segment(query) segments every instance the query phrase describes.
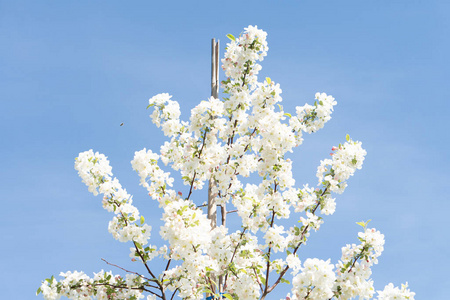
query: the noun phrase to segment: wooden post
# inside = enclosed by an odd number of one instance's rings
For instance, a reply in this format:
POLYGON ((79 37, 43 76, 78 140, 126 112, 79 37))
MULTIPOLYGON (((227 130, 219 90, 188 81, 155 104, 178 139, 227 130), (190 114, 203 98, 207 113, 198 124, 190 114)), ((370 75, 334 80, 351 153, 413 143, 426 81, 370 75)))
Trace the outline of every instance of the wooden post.
MULTIPOLYGON (((219 63, 219 41, 216 42, 215 39, 212 39, 211 56, 211 96, 218 99, 219 79, 219 75, 218 71, 219 63)), ((208 218, 211 222, 212 229, 217 226, 217 210, 215 201, 214 196, 212 193, 212 188, 213 180, 210 179, 208 185, 208 210, 207 212, 208 218)))
MULTIPOLYGON (((219 41, 216 42, 215 39, 212 39, 211 50, 211 97, 218 98, 219 82, 219 41)), ((214 229, 217 225, 217 207, 214 196, 212 192, 212 187, 214 183, 214 178, 210 178, 208 185, 208 199, 207 216, 211 223, 211 229, 214 229)), ((222 286, 221 282, 223 277, 219 277, 218 289, 220 294, 222 291, 222 286)), ((211 278, 215 283, 217 278, 213 277, 211 278)))
MULTIPOLYGON (((212 39, 212 58, 211 63, 212 61, 211 78, 211 96, 218 99, 219 85, 219 64, 220 66, 219 57, 219 41, 216 42, 215 39, 212 39)), ((226 224, 226 208, 225 204, 221 204, 221 217, 222 225, 225 226, 226 224)), ((212 197, 210 190, 211 186, 211 181, 209 185, 208 203, 212 202, 211 201, 212 197)), ((216 215, 214 228, 217 224, 217 207, 214 208, 216 215)))

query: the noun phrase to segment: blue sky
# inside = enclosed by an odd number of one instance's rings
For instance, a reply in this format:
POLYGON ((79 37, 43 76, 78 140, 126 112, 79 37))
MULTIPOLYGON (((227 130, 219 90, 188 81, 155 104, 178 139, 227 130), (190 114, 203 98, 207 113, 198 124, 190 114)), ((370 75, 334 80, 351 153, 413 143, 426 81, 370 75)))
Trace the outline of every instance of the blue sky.
MULTIPOLYGON (((42 279, 71 269, 89 273, 110 269, 100 258, 140 271, 140 266, 129 262, 127 245, 115 241, 106 230, 112 216, 101 208, 101 199, 89 193, 73 168, 74 158, 82 151, 93 149, 109 156, 114 174, 134 197, 135 203, 153 227, 152 240, 157 244, 160 212, 144 191, 130 165, 134 152, 145 147, 157 151, 165 139, 148 117, 147 100, 157 93, 168 92, 180 103, 184 120, 188 119, 190 109, 210 95, 210 39, 219 38, 223 55, 227 33, 238 35, 247 25, 256 25, 268 32, 269 54, 263 62, 261 75, 281 84, 284 110, 294 112, 295 106, 312 103, 315 92, 331 93, 338 102, 332 120, 317 134, 305 136, 304 144, 291 155, 297 185, 316 183, 315 172, 320 160, 327 157, 332 146, 344 141, 346 134, 362 142, 368 153, 362 170, 349 180, 349 187, 343 195, 337 196, 337 210, 310 239, 300 256, 303 261, 306 257, 331 258, 336 264, 345 243, 357 243, 358 221, 372 219, 371 225, 386 235, 385 251, 372 271, 376 289, 381 289, 389 282, 399 285, 407 280, 417 299, 448 299, 449 235, 448 159, 450 39, 449 2, 434 0, 370 0, 314 1, 299 0, 295 1, 167 1, 163 2, 133 1, 0 1, 0 114, 3 129, 0 133, 0 189, 2 193, 0 227, 2 246, 0 250, 0 285, 3 299, 32 299, 42 279)), ((280 286, 270 299, 278 299, 287 293, 287 286, 280 286)))

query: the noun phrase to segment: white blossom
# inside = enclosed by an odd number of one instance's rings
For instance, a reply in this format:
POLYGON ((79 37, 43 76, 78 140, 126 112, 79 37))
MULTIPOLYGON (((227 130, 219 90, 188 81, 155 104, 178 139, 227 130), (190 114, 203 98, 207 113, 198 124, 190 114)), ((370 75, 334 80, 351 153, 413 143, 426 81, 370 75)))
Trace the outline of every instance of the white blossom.
POLYGON ((388 300, 401 299, 405 299, 414 300, 415 293, 410 291, 408 288, 408 283, 404 284, 401 285, 401 288, 396 287, 391 283, 389 283, 384 289, 383 291, 377 291, 379 300, 388 300))
MULTIPOLYGON (((117 241, 131 243, 129 259, 143 264, 147 274, 126 270, 124 277, 101 270, 92 277, 77 271, 61 273, 59 281, 52 277, 43 281, 37 293, 42 293, 45 299, 58 299, 62 296, 72 299, 167 299, 169 292, 183 299, 204 299, 206 293, 218 295, 218 284, 222 281, 225 297, 244 300, 268 298, 267 294, 281 282, 291 279, 292 287, 288 300, 313 299, 371 299, 374 295, 371 267, 376 264, 384 248, 384 236, 374 228, 367 228, 367 223, 358 223, 365 229, 358 234, 359 244, 348 244, 342 248, 342 255, 337 264, 315 258, 306 258, 301 265, 299 253, 306 243, 313 229, 317 231, 324 222, 323 216, 334 214, 337 202, 332 193, 342 193, 356 170, 361 169, 366 153, 360 142, 351 140, 332 148, 332 157, 321 161, 316 173, 319 183, 316 189, 306 184, 299 188, 293 177, 293 162, 286 156, 304 141, 303 133, 315 133, 330 120, 336 102, 333 96, 322 93, 315 93, 315 103, 297 107, 294 115, 283 110, 280 84, 267 77, 262 81, 258 79, 262 61, 268 52, 267 34, 255 26, 249 26, 236 38, 232 36, 221 64, 227 77, 222 83, 224 99, 210 98, 201 102, 190 111, 189 121, 181 121, 180 105, 167 93, 161 93, 149 99, 152 121, 168 138, 157 153, 147 148, 135 152, 131 165, 140 178, 140 183, 157 203, 151 209, 160 209, 162 216, 159 234, 164 242, 162 246, 150 244, 151 227, 133 204, 133 198, 112 174, 112 169, 106 156, 92 150, 82 152, 75 160, 75 169, 93 195, 102 194, 101 206, 114 215, 108 225, 108 230, 117 241), (206 186, 210 188, 210 195, 218 206, 228 210, 223 213, 236 212, 242 228, 231 230, 224 225, 212 227, 207 215, 202 194, 196 192, 206 186), (174 178, 159 165, 159 161, 180 174, 184 186, 177 190, 173 188, 174 178), (154 271, 154 265, 161 267, 158 272, 154 271), (157 257, 157 264, 148 264, 157 257), (293 219, 295 223, 285 227, 293 219)), ((405 284, 400 289, 390 284, 382 291, 378 291, 378 299, 415 299, 405 284)))

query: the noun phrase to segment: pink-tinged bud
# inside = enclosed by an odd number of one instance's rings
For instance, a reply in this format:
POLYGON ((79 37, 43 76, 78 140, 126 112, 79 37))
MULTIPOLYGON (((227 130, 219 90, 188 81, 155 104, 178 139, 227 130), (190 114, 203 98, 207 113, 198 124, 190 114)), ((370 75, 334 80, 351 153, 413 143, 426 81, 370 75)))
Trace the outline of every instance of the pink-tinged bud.
POLYGON ((178 193, 179 196, 182 196, 182 192, 180 190, 178 193))
POLYGON ((338 150, 339 148, 335 146, 333 146, 332 149, 332 151, 338 150))
POLYGON ((330 156, 333 156, 334 154, 335 153, 330 153, 330 156))
POLYGON ((134 258, 132 258, 131 261, 135 262, 137 260, 134 258))

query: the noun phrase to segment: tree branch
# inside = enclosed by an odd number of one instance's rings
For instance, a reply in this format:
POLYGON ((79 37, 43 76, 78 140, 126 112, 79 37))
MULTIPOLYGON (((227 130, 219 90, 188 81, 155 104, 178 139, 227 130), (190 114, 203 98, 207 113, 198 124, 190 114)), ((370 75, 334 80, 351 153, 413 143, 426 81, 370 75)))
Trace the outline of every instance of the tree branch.
MULTIPOLYGON (((130 271, 119 266, 114 264, 110 263, 103 258, 100 259, 109 265, 116 267, 128 273, 131 273, 137 275, 142 278, 146 280, 151 281, 151 279, 147 278, 144 276, 136 272, 130 271)), ((153 287, 155 288, 156 288, 158 287, 153 287)), ((152 287, 154 286, 150 286, 152 287)))
MULTIPOLYGON (((236 254, 238 248, 241 242, 243 236, 247 228, 244 228, 243 232, 241 234, 238 242, 233 252, 233 254, 229 264, 231 264, 233 261, 236 254)), ((228 273, 225 275, 224 286, 226 286, 227 281, 228 277, 228 273)))
MULTIPOLYGON (((278 278, 274 284, 269 288, 267 293, 270 293, 281 281, 281 280, 285 274, 289 269, 289 265, 287 265, 280 273, 279 277, 278 278)), ((309 228, 309 225, 307 225, 302 232, 301 235, 300 241, 294 250, 293 253, 295 255, 299 248, 303 243, 303 239, 309 228)), ((314 215, 316 211, 319 206, 320 206, 321 202, 320 199, 312 211, 312 212, 314 215)), ((328 184, 320 196, 321 197, 323 197, 325 194, 329 186, 328 184)))

